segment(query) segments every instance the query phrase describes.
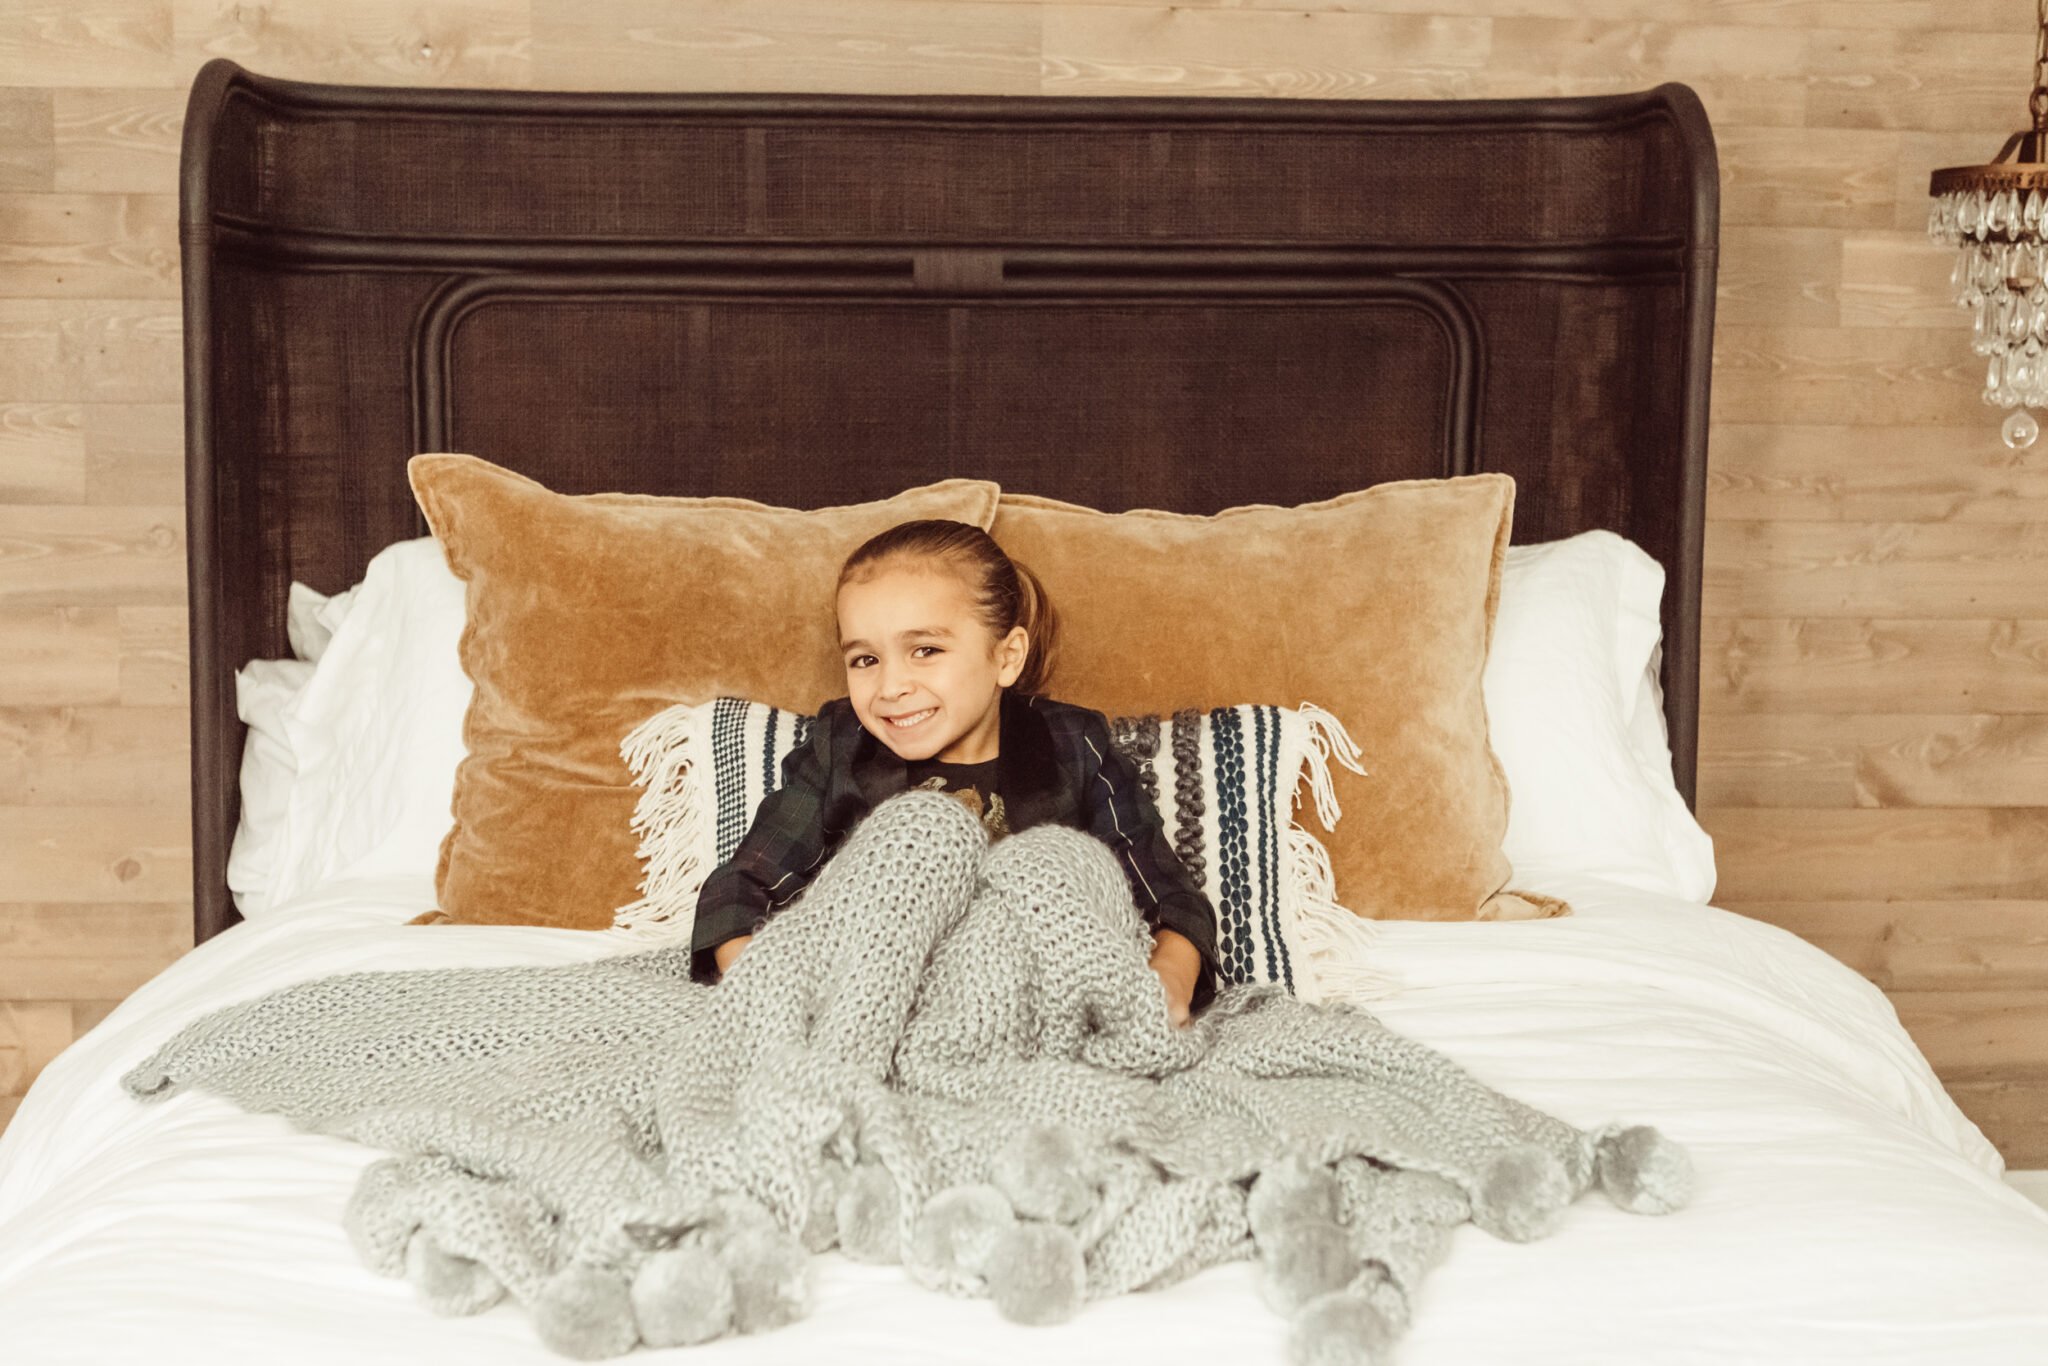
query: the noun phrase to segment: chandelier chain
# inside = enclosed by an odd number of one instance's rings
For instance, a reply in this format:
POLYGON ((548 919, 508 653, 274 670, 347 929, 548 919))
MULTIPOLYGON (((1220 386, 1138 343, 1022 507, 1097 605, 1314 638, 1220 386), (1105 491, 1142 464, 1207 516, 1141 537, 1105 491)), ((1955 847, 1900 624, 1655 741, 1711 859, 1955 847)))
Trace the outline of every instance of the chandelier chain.
POLYGON ((2048 130, 2048 0, 2037 0, 2037 43, 2034 87, 2029 98, 2029 109, 2037 131, 2048 130))

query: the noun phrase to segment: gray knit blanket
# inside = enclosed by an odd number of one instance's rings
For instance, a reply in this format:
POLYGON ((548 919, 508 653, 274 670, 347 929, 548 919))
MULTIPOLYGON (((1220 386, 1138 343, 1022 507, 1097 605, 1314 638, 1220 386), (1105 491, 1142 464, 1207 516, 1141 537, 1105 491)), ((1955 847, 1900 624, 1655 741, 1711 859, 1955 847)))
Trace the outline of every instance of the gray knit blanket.
POLYGON ((1185 1028, 1170 1024, 1144 926, 1110 849, 1085 833, 1049 825, 996 841, 954 798, 915 790, 883 802, 855 829, 803 896, 767 923, 717 987, 689 981, 686 944, 561 967, 348 972, 295 985, 197 1019, 122 1079, 131 1096, 153 1102, 190 1086, 397 1154, 366 1167, 345 1212, 348 1237, 371 1270, 408 1279, 435 1312, 478 1313, 509 1294, 525 1306, 541 1339, 561 1355, 590 1359, 777 1328, 806 1314, 816 1251, 893 1264, 940 1293, 985 1297, 1017 1323, 1062 1322, 1098 1297, 1161 1287, 1228 1259, 1256 1258, 1259 1295, 1286 1323, 1296 1363, 1383 1363, 1410 1323, 1417 1288, 1463 1220, 1515 1242, 1553 1232, 1568 1204, 1597 1183, 1623 1209, 1663 1214, 1688 1200, 1693 1172, 1684 1149, 1644 1125, 1581 1130, 1504 1095, 1355 1006, 1303 1003, 1275 986, 1230 987, 1185 1028))

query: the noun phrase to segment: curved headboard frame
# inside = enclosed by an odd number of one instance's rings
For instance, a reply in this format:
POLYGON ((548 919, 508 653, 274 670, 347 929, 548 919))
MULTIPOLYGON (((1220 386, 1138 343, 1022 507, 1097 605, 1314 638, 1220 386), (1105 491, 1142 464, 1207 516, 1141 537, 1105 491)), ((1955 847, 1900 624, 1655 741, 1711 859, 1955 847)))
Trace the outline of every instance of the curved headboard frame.
POLYGON ((185 121, 181 190, 186 367, 195 929, 201 941, 236 919, 223 874, 237 816, 241 738, 232 675, 247 659, 286 655, 285 602, 292 579, 338 591, 387 543, 425 532, 403 474, 415 450, 469 449, 565 490, 737 495, 805 507, 876 497, 931 478, 968 474, 1090 505, 1209 512, 1241 502, 1297 503, 1390 479, 1500 470, 1517 477, 1516 540, 1533 542, 1606 526, 1647 548, 1667 569, 1663 684, 1675 779, 1694 797, 1708 388, 1718 227, 1717 157, 1703 107, 1684 85, 1598 98, 1442 102, 549 92, 332 86, 262 78, 222 58, 198 72, 185 121))

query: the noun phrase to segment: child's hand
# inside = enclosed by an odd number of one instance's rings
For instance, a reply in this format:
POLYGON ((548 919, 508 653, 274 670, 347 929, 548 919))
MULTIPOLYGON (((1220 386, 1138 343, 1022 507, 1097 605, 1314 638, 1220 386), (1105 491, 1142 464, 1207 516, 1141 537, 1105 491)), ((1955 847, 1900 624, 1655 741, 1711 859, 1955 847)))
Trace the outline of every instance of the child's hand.
POLYGON ((1161 981, 1165 992, 1169 1021, 1175 1027, 1185 1026, 1190 1018, 1189 1006, 1200 969, 1200 955, 1192 943, 1176 931, 1160 928, 1155 933, 1150 965, 1161 981))

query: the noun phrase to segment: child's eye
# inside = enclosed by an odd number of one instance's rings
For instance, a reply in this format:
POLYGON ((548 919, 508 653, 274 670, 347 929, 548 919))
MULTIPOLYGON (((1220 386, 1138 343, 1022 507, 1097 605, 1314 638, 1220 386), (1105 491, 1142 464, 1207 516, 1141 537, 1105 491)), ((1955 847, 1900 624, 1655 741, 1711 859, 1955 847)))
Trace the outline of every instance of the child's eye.
POLYGON ((872 662, 872 655, 860 655, 850 658, 847 662, 847 668, 861 668, 872 662))
POLYGON ((941 647, 931 646, 916 647, 914 654, 925 651, 929 651, 935 654, 939 652, 941 647))

